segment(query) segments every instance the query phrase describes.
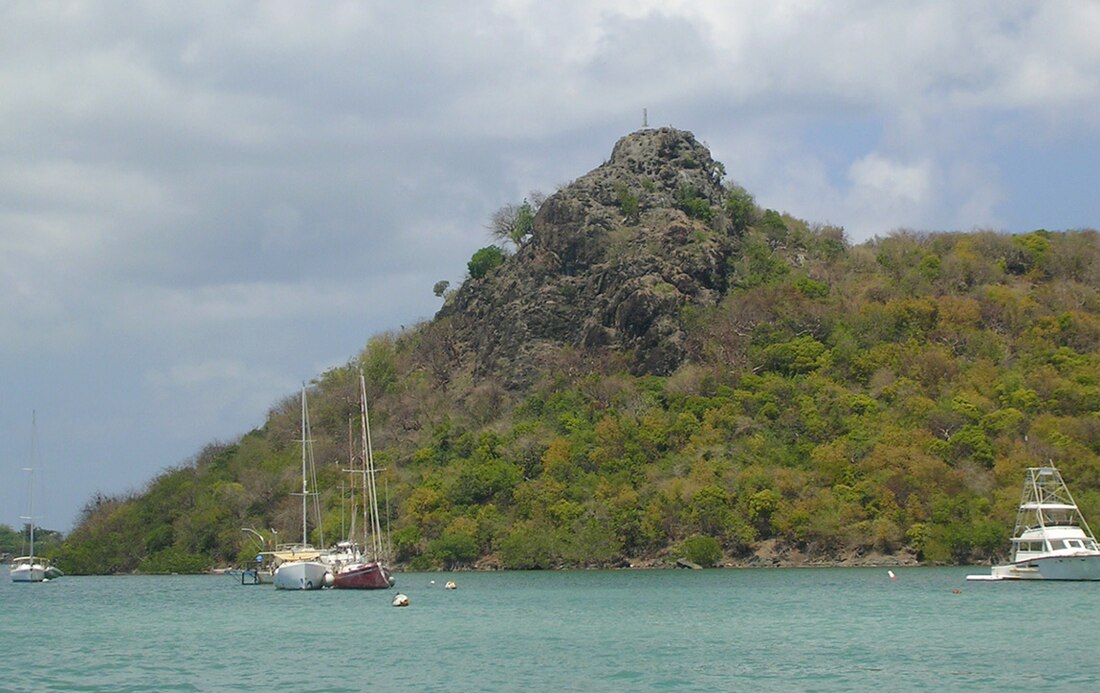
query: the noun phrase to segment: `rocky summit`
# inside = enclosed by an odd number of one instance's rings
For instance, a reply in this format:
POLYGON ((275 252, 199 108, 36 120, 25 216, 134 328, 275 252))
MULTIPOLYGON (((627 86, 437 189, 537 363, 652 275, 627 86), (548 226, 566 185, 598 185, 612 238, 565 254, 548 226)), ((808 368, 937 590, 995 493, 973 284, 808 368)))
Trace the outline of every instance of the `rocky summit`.
POLYGON ((722 211, 727 192, 722 183, 724 168, 690 132, 671 128, 643 129, 619 139, 607 162, 550 195, 537 210, 530 232, 503 263, 481 278, 469 278, 437 314, 436 325, 448 325, 456 353, 473 366, 475 376, 495 375, 511 387, 522 386, 548 365, 548 358, 566 346, 590 355, 616 354, 626 358, 632 373, 663 375, 674 371, 684 358, 684 306, 713 306, 725 292, 728 261, 737 246, 737 232, 722 211))

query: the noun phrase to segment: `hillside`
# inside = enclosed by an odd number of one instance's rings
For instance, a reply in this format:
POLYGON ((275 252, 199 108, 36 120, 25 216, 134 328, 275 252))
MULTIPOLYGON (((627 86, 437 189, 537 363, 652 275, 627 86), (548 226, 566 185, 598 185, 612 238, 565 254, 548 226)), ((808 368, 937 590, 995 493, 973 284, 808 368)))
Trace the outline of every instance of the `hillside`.
MULTIPOLYGON (((751 565, 873 560, 963 562, 988 560, 1006 550, 1024 467, 1051 460, 1060 466, 1086 516, 1100 519, 1100 236, 1091 230, 1023 234, 898 232, 851 247, 840 228, 815 225, 756 205, 690 133, 664 128, 631 133, 616 144, 608 161, 549 196, 511 227, 511 242, 475 253, 466 282, 448 295, 437 317, 405 331, 377 336, 347 365, 319 375, 309 392, 327 542, 339 536, 349 502, 341 498, 357 373, 365 372, 394 548, 399 563, 412 568, 467 566, 533 568, 667 563, 676 557, 751 565)), ((211 444, 191 461, 163 473, 137 495, 93 498, 58 554, 66 573, 187 571, 243 560, 257 550, 240 527, 286 539, 300 526, 297 395, 274 405, 264 426, 229 444, 211 444)))

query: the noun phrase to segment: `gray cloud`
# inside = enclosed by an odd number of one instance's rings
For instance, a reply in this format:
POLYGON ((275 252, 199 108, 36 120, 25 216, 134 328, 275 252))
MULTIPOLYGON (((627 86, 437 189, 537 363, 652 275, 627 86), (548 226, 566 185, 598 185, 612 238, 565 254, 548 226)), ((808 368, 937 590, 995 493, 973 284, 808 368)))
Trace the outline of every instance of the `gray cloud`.
POLYGON ((323 369, 354 356, 372 334, 430 317, 439 304, 430 289, 436 280, 461 281, 470 253, 490 241, 483 226, 492 210, 537 188, 548 191, 602 163, 617 138, 648 121, 691 129, 763 205, 846 227, 856 241, 900 227, 1022 229, 1037 216, 1051 229, 1097 217, 1089 170, 1062 171, 1053 155, 1036 164, 1034 152, 1093 152, 1098 148, 1096 5, 1071 2, 840 2, 818 7, 786 2, 608 1, 593 2, 382 3, 7 3, 0 12, 0 289, 8 299, 0 313, 0 364, 6 395, 0 399, 0 435, 13 442, 0 475, 0 522, 16 524, 23 505, 17 480, 32 407, 39 410, 43 448, 55 478, 47 526, 66 527, 91 492, 141 487, 158 469, 183 461, 211 439, 229 439, 262 422, 268 406, 323 369), (1045 194, 1028 199, 1040 181, 1045 194))

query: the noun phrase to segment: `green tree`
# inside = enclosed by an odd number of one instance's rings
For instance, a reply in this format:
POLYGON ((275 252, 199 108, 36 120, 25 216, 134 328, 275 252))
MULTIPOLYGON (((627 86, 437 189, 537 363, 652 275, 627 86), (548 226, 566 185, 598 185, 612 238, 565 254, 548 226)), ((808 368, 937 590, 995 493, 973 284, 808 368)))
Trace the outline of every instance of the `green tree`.
POLYGON ((535 209, 528 200, 524 199, 522 203, 518 205, 512 204, 506 205, 494 212, 490 219, 489 228, 490 232, 493 237, 502 241, 510 241, 517 246, 521 245, 531 234, 534 227, 535 209))
POLYGON ((480 249, 474 253, 468 264, 468 271, 471 278, 478 279, 484 277, 491 271, 503 263, 506 256, 503 250, 499 246, 491 245, 480 249))
POLYGON ((697 534, 685 539, 680 546, 680 556, 703 567, 713 567, 720 559, 722 555, 721 543, 711 536, 697 534))
POLYGON ((501 543, 500 554, 503 567, 510 569, 548 569, 554 567, 558 557, 558 540, 555 534, 549 527, 531 522, 516 524, 501 543))
POLYGON ((474 536, 461 532, 454 532, 446 531, 438 538, 428 543, 427 554, 429 558, 443 564, 445 568, 451 570, 462 565, 468 565, 474 562, 478 555, 478 547, 474 536))
POLYGON ((732 231, 739 234, 744 232, 756 222, 757 216, 755 201, 752 195, 740 186, 734 185, 728 191, 725 200, 725 211, 731 223, 732 231))

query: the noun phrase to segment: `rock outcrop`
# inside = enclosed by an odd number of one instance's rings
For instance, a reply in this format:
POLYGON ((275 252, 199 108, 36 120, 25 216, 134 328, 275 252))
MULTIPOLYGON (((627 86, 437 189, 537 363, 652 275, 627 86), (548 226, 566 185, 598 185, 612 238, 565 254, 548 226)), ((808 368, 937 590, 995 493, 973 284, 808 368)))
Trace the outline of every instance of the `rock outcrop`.
POLYGON ((677 368, 684 358, 683 307, 714 305, 726 290, 727 262, 737 243, 723 214, 722 168, 690 132, 663 128, 637 131, 620 139, 607 162, 548 197, 536 213, 530 237, 501 265, 482 278, 469 278, 438 313, 436 323, 449 325, 458 355, 472 362, 476 377, 495 376, 511 387, 526 384, 546 363, 546 357, 566 346, 589 354, 606 353, 622 354, 635 374, 668 374, 677 368))

